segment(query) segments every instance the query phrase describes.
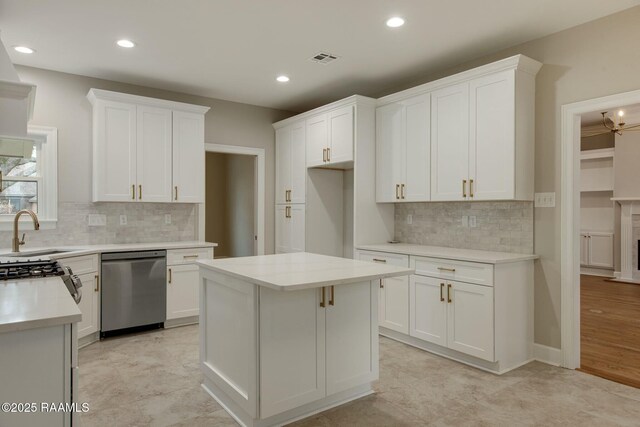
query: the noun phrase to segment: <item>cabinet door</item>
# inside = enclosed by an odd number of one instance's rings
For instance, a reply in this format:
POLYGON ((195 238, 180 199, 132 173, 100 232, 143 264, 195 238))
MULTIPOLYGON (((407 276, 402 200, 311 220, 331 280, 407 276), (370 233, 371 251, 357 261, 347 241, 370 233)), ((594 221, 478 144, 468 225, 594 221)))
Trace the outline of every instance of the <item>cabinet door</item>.
POLYGON ((607 268, 614 268, 613 251, 613 234, 611 233, 590 232, 588 240, 589 248, 589 265, 594 267, 607 268))
POLYGON ((288 218, 290 225, 290 243, 289 252, 305 252, 305 205, 290 205, 290 217, 288 218))
POLYGON ((282 205, 277 205, 275 215, 276 218, 275 223, 275 248, 276 254, 281 253, 287 253, 291 251, 291 223, 287 216, 288 210, 288 206, 282 205))
POLYGON ((403 276, 401 277, 387 278, 382 280, 379 295, 379 325, 405 334, 409 333, 409 276, 403 276))
POLYGON ((195 264, 184 264, 184 265, 167 266, 167 320, 195 316, 199 315, 199 267, 195 264))
POLYGON ((93 196, 93 201, 116 201, 123 202, 135 200, 136 170, 136 106, 128 104, 110 101, 99 101, 94 108, 94 117, 93 196))
POLYGON ((462 83, 433 92, 431 96, 431 201, 445 201, 466 200, 468 195, 469 117, 469 83, 462 83))
POLYGON ((320 114, 320 115, 307 119, 306 124, 306 166, 309 167, 317 166, 325 164, 324 154, 326 149, 328 148, 328 123, 326 114, 320 114))
POLYGON ((92 274, 84 274, 79 276, 82 286, 82 298, 78 306, 82 314, 82 319, 78 324, 78 339, 99 331, 99 309, 100 305, 99 298, 99 276, 96 274, 90 273, 92 274))
POLYGON ((325 377, 325 322, 326 310, 320 306, 321 293, 324 288, 304 290, 292 292, 280 292, 260 287, 260 414, 262 419, 325 397, 326 388, 325 377))
POLYGON ((378 328, 375 322, 377 307, 377 281, 369 282, 364 282, 335 286, 331 297, 331 287, 326 288, 328 292, 326 314, 326 378, 327 396, 376 379, 378 375, 378 328))
POLYGON ((590 261, 589 258, 589 235, 585 233, 581 233, 580 238, 580 264, 583 266, 588 266, 590 261))
POLYGON ((471 180, 469 192, 470 197, 475 200, 490 200, 511 199, 515 198, 515 70, 511 70, 475 79, 470 82, 470 113, 469 176, 471 180))
POLYGON ((287 126, 276 130, 276 185, 275 189, 276 195, 276 204, 283 204, 288 202, 287 198, 288 192, 291 186, 291 170, 292 166, 291 151, 291 127, 287 126))
POLYGON ((137 106, 137 113, 137 200, 152 202, 171 202, 172 169, 172 111, 167 109, 144 106, 137 106))
POLYGON ((389 202, 396 202, 399 197, 399 190, 397 186, 402 182, 403 158, 402 154, 403 150, 403 108, 401 104, 394 103, 380 107, 376 109, 376 202, 380 203, 389 202))
POLYGON ((447 336, 447 347, 488 361, 494 361, 494 315, 493 288, 491 287, 452 281, 447 283, 447 289, 448 307, 447 336))
POLYGON ((205 157, 204 144, 204 114, 174 111, 173 118, 173 200, 177 202, 190 203, 204 203, 204 185, 205 181, 204 170, 205 157))
POLYGON ((444 280, 423 276, 412 275, 410 278, 410 329, 409 334, 414 337, 443 346, 447 347, 447 313, 446 284, 444 280))
POLYGON ((328 154, 328 163, 334 164, 353 161, 354 157, 354 149, 353 106, 349 106, 334 110, 328 113, 329 129, 329 136, 330 140, 328 146, 330 150, 328 154))
POLYGON ((290 141, 291 146, 290 163, 290 203, 305 203, 306 197, 306 167, 305 148, 306 144, 305 137, 305 124, 303 122, 292 125, 290 141))
POLYGON ((403 101, 404 111, 404 134, 405 146, 403 150, 404 162, 402 169, 404 177, 401 182, 404 186, 402 190, 402 201, 430 201, 430 120, 430 94, 425 94, 403 101))

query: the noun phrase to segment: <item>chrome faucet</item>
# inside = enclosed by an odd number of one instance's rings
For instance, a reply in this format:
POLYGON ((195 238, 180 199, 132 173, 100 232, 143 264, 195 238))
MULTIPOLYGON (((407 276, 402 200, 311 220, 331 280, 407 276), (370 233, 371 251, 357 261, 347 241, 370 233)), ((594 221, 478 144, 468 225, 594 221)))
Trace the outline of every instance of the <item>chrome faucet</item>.
POLYGON ((30 215, 33 221, 35 231, 39 230, 40 226, 39 221, 37 216, 34 212, 30 210, 25 209, 17 212, 14 218, 13 235, 12 246, 12 250, 14 253, 18 253, 21 245, 25 244, 25 236, 24 232, 21 241, 18 237, 18 227, 19 219, 22 214, 26 213, 30 215))

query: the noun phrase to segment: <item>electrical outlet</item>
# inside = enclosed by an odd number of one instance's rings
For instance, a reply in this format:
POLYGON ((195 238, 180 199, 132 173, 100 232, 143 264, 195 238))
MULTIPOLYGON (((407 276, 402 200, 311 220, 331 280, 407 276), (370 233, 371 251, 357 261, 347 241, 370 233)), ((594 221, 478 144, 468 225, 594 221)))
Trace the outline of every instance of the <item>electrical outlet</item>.
POLYGON ((477 226, 476 217, 477 216, 469 216, 469 227, 474 228, 477 226))
POLYGON ((106 226, 106 215, 102 214, 89 214, 88 217, 88 226, 94 227, 97 226, 106 226))
POLYGON ((555 207, 555 192, 547 192, 545 193, 535 193, 534 207, 547 208, 551 208, 555 207))
POLYGON ((411 225, 412 223, 412 216, 413 215, 409 214, 407 216, 407 224, 411 225))
POLYGON ((165 217, 165 224, 167 225, 171 224, 172 221, 171 214, 165 214, 164 219, 165 217))
POLYGON ((127 225, 127 216, 125 215, 120 215, 120 225, 127 225))
POLYGON ((463 215, 462 218, 462 226, 465 227, 469 227, 469 216, 465 215, 463 215))

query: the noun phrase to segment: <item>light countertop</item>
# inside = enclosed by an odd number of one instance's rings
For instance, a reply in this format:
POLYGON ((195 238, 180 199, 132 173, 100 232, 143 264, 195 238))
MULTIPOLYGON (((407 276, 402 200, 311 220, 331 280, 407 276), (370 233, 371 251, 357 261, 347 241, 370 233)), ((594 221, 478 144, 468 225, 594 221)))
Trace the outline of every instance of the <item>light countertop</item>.
POLYGON ((10 280, 6 281, 0 281, 0 333, 66 324, 80 321, 82 316, 80 310, 60 277, 50 277, 46 278, 10 280))
POLYGON ((385 243, 383 244, 359 245, 356 249, 363 250, 374 251, 418 256, 465 261, 493 264, 516 262, 538 259, 538 255, 532 254, 524 254, 500 252, 477 250, 432 246, 398 243, 385 243))
POLYGON ((215 260, 202 260, 197 262, 203 268, 228 275, 251 283, 277 290, 287 291, 309 289, 335 285, 339 285, 412 274, 414 269, 366 262, 354 260, 302 252, 297 253, 234 258, 227 258, 215 260))
POLYGON ((42 259, 47 258, 58 259, 100 253, 145 250, 155 250, 184 249, 204 247, 218 247, 217 243, 212 243, 201 241, 181 241, 177 242, 139 243, 115 244, 89 245, 60 246, 38 247, 21 247, 20 257, 6 256, 7 255, 13 255, 10 249, 0 249, 0 261, 15 261, 21 259, 42 259), (49 255, 39 255, 35 252, 48 251, 52 250, 66 251, 49 255))

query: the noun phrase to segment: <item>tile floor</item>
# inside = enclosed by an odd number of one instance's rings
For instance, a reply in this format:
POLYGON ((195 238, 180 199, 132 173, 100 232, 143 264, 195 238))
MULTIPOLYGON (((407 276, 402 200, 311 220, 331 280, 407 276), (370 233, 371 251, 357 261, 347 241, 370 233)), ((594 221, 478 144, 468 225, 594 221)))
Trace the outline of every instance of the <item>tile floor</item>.
MULTIPOLYGON (((615 426, 640 426, 640 390, 575 371, 556 368, 536 362, 501 376, 496 376, 444 359, 382 337, 380 347, 380 379, 376 385, 376 394, 333 409, 293 424, 297 426, 485 426, 615 426)), ((198 326, 187 326, 106 340, 92 344, 80 350, 80 402, 89 402, 91 410, 82 416, 83 426, 237 426, 232 418, 200 388, 200 373, 198 367, 198 326)))

